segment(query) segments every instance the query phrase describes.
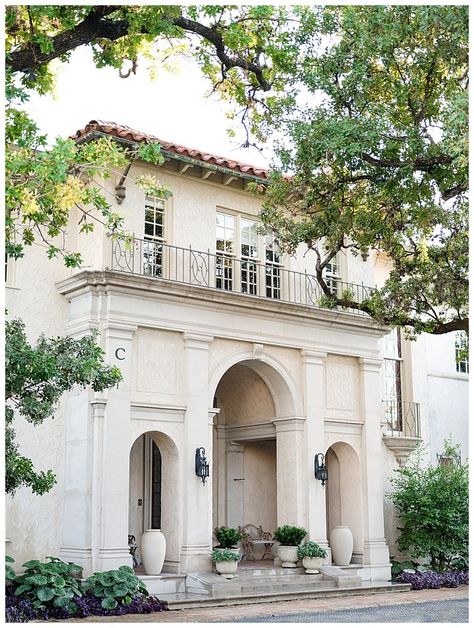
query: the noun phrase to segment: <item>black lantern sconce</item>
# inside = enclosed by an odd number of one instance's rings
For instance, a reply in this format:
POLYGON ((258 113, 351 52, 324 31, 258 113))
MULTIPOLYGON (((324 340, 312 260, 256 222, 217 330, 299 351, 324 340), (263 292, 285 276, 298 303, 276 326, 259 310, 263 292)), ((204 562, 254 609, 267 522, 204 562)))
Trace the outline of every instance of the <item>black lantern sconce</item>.
POLYGON ((328 472, 327 468, 325 464, 325 459, 323 453, 318 453, 314 459, 314 470, 315 478, 321 481, 323 488, 328 479, 328 472))
POLYGON ((204 485, 206 480, 209 476, 209 463, 206 458, 205 453, 205 447, 201 447, 196 449, 195 456, 195 472, 198 477, 200 477, 204 485))

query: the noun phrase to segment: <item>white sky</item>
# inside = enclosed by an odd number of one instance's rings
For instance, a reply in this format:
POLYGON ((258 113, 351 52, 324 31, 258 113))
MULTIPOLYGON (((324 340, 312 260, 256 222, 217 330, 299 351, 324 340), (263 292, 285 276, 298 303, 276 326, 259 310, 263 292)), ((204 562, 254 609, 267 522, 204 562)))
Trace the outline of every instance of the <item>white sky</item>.
MULTIPOLYGON (((229 138, 225 130, 231 126, 231 121, 226 118, 224 105, 214 95, 211 99, 204 97, 210 85, 203 77, 194 60, 182 58, 179 62, 179 68, 174 74, 161 69, 158 73, 156 80, 151 80, 146 60, 138 67, 137 74, 125 79, 119 77, 118 71, 110 68, 96 69, 89 49, 82 47, 74 52, 69 63, 61 66, 57 78, 57 88, 54 96, 33 95, 26 107, 39 126, 42 132, 47 134, 50 141, 59 136, 65 137, 84 127, 92 119, 112 121, 155 135, 160 139, 183 144, 259 166, 268 166, 267 162, 256 149, 238 149, 244 140, 244 132, 237 122, 233 123, 237 134, 235 138, 229 138)), ((267 160, 272 155, 267 151, 267 160)))

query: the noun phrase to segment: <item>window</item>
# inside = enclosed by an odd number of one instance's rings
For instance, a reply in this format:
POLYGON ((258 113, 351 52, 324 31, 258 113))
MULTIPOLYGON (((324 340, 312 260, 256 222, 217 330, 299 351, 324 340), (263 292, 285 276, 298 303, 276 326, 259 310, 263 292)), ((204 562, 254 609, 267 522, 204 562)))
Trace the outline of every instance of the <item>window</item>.
POLYGON ((463 331, 456 333, 455 344, 456 371, 460 373, 469 373, 468 346, 468 338, 467 334, 463 331))
POLYGON ((384 338, 384 399, 386 406, 386 417, 392 429, 398 431, 402 431, 402 401, 401 378, 401 337, 399 328, 395 328, 388 334, 384 338))
POLYGON ((238 291, 245 294, 265 296, 272 298, 281 298, 281 281, 282 257, 277 245, 273 238, 269 236, 264 237, 258 234, 259 224, 256 220, 239 215, 234 215, 216 212, 216 288, 232 291, 238 291))
POLYGON ((143 271, 145 275, 159 277, 163 277, 163 245, 165 238, 165 204, 163 199, 152 197, 146 197, 145 204, 144 238, 143 251, 143 271))
POLYGON ((337 254, 325 267, 323 271, 323 275, 326 281, 327 286, 333 295, 337 296, 338 292, 338 284, 341 278, 341 273, 339 257, 337 254))

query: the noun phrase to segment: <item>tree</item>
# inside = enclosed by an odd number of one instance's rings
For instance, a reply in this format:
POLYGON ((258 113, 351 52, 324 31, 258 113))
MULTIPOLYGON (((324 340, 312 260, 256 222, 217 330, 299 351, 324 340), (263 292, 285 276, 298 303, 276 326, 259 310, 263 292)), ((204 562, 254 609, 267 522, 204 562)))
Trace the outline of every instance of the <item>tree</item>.
POLYGON ((263 221, 290 253, 302 242, 316 254, 315 274, 327 301, 335 306, 356 307, 383 324, 403 326, 413 334, 424 331, 435 334, 468 329, 468 208, 467 107, 468 89, 468 11, 466 6, 348 6, 315 8, 311 19, 301 20, 300 33, 306 30, 308 43, 301 53, 303 60, 293 68, 294 91, 303 86, 314 101, 305 100, 300 108, 294 97, 280 102, 279 106, 262 118, 268 127, 278 122, 287 142, 279 151, 282 168, 275 172, 264 200, 263 221), (385 252, 393 264, 387 283, 359 303, 351 291, 334 295, 324 276, 324 270, 339 251, 367 257, 372 252, 385 252))
POLYGON ((412 462, 396 471, 397 475, 391 481, 395 489, 389 496, 398 511, 402 525, 397 543, 402 552, 408 552, 412 558, 429 558, 431 568, 436 571, 444 571, 449 568, 452 559, 460 555, 467 555, 468 551, 469 515, 468 463, 461 464, 459 445, 454 445, 449 441, 445 441, 443 454, 444 464, 423 467, 421 463, 421 450, 417 452, 412 462))
MULTIPOLYGON (((125 237, 122 217, 112 210, 94 178, 110 176, 114 169, 122 169, 132 160, 139 158, 154 163, 161 163, 159 145, 149 145, 127 152, 111 140, 103 139, 88 145, 77 145, 71 140, 59 140, 50 148, 37 126, 22 108, 32 89, 44 94, 52 90, 54 82, 51 61, 56 60, 64 63, 78 46, 86 45, 92 48, 96 67, 116 67, 123 78, 135 72, 140 61, 145 56, 159 59, 171 51, 192 54, 217 91, 243 108, 242 119, 246 120, 258 93, 281 88, 283 84, 279 78, 282 50, 288 38, 287 12, 283 7, 252 7, 224 6, 184 7, 176 6, 119 6, 14 5, 6 7, 6 68, 7 90, 6 135, 6 253, 13 258, 23 257, 25 248, 37 240, 46 245, 49 258, 62 255, 67 266, 80 266, 81 254, 67 249, 66 235, 72 207, 79 213, 80 231, 88 233, 99 221, 113 237, 125 237)), ((149 193, 166 194, 166 190, 155 180, 147 178, 140 183, 149 193)))
POLYGON ((13 425, 16 412, 33 425, 38 425, 48 418, 52 418, 62 394, 76 386, 91 386, 94 391, 102 391, 119 383, 122 378, 120 371, 117 367, 104 364, 102 349, 96 344, 97 333, 77 340, 62 337, 50 338, 40 337, 34 347, 26 339, 24 323, 18 318, 6 322, 6 331, 5 354, 6 358, 5 385, 5 397, 6 449, 5 453, 6 481, 6 493, 13 495, 20 486, 29 486, 34 493, 41 494, 50 491, 56 481, 53 471, 37 471, 31 460, 20 454, 13 425))

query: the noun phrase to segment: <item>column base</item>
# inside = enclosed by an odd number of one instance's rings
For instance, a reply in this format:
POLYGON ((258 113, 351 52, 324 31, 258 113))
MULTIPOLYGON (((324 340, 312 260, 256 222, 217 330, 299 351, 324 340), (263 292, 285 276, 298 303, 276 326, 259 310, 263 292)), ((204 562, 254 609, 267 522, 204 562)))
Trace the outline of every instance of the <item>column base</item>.
POLYGON ((93 572, 92 550, 89 548, 72 547, 64 546, 59 549, 59 558, 65 562, 70 562, 78 565, 82 567, 82 577, 85 578, 89 577, 93 572))
POLYGON ((191 573, 212 571, 211 550, 208 545, 189 545, 182 547, 180 566, 181 573, 191 573))
POLYGON ((106 571, 114 569, 124 565, 132 567, 133 563, 132 557, 128 547, 116 547, 100 548, 96 560, 96 571, 106 571))
POLYGON ((364 543, 363 554, 363 563, 366 565, 381 565, 390 563, 389 553, 389 549, 384 538, 379 540, 367 541, 364 543))

